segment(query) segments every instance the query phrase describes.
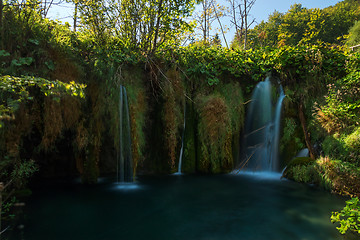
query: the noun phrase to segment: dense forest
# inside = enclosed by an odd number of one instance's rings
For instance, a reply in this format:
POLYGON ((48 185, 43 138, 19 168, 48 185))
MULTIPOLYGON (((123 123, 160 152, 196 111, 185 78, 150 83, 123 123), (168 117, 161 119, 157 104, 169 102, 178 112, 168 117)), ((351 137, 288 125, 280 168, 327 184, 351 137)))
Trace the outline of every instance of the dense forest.
MULTIPOLYGON (((100 177, 116 172, 116 159, 122 152, 123 133, 129 125, 130 153, 132 159, 131 176, 168 174, 178 171, 179 153, 183 154, 182 172, 209 174, 228 173, 242 166, 241 138, 244 134, 246 109, 256 84, 269 77, 274 85, 281 84, 286 96, 283 103, 279 152, 281 161, 277 171, 284 169, 283 177, 299 182, 314 184, 334 193, 346 196, 350 199, 343 211, 334 213, 330 220, 340 223, 339 232, 360 232, 360 84, 360 11, 360 2, 356 0, 344 0, 333 6, 322 9, 308 9, 297 3, 284 13, 273 12, 266 21, 250 27, 245 16, 234 12, 232 18, 237 22, 235 35, 228 47, 220 45, 221 32, 211 36, 211 21, 220 20, 225 13, 225 8, 213 2, 201 1, 201 12, 194 22, 192 18, 197 2, 189 0, 83 1, 73 0, 75 12, 72 26, 45 17, 51 5, 40 1, 1 1, 0 8, 0 210, 2 219, 8 222, 12 215, 12 206, 20 199, 31 192, 28 188, 28 180, 81 176, 82 183, 95 185, 100 177), (124 123, 119 104, 124 95, 128 101, 128 125, 124 123), (309 149, 309 157, 293 158, 304 148, 309 149)), ((278 95, 274 89, 273 99, 278 95)))

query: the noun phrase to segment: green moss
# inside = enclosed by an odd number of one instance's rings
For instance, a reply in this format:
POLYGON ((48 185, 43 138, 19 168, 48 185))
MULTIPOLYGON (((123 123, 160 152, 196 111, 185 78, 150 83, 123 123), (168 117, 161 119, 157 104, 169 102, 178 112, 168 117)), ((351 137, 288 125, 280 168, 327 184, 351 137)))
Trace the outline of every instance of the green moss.
POLYGON ((146 138, 144 130, 146 122, 146 117, 148 113, 148 105, 146 99, 146 89, 144 83, 144 74, 142 70, 139 66, 133 66, 124 71, 124 83, 126 87, 127 91, 129 107, 130 114, 131 128, 132 153, 133 161, 134 173, 134 177, 136 174, 136 170, 138 165, 143 163, 144 159, 145 144, 146 142, 145 138, 146 138))
POLYGON ((339 135, 332 135, 334 136, 328 135, 324 140, 322 144, 322 148, 326 157, 327 156, 334 158, 341 158, 346 155, 347 155, 347 151, 342 140, 339 135))
POLYGON ((236 134, 240 132, 244 125, 245 119, 245 111, 242 90, 239 83, 235 82, 236 83, 229 83, 222 86, 219 86, 220 90, 219 91, 222 96, 225 100, 227 107, 228 107, 229 115, 231 122, 231 130, 232 134, 236 134))
POLYGON ((321 186, 338 194, 345 195, 353 197, 356 196, 360 197, 360 169, 353 164, 339 160, 336 160, 325 157, 317 160, 316 165, 317 172, 319 173, 319 179, 318 184, 321 186))
POLYGON ((322 157, 315 161, 306 157, 304 158, 296 158, 291 161, 284 172, 283 176, 287 178, 298 182, 311 183, 315 184, 329 191, 339 194, 353 197, 356 196, 360 196, 360 172, 358 167, 353 164, 337 160, 332 160, 327 157, 322 157))
POLYGON ((293 179, 297 182, 310 183, 314 183, 315 175, 316 177, 317 173, 314 167, 315 166, 310 165, 306 166, 307 165, 297 165, 291 168, 293 179))
POLYGON ((162 134, 164 138, 167 155, 168 163, 172 173, 178 170, 178 166, 179 156, 181 145, 181 138, 183 129, 183 125, 184 97, 183 87, 181 82, 177 71, 171 68, 167 73, 167 77, 163 80, 162 85, 163 85, 162 90, 163 107, 162 110, 162 117, 164 129, 162 134))
POLYGON ((297 157, 299 158, 294 158, 287 166, 283 174, 283 176, 289 179, 291 179, 298 182, 311 183, 312 183, 316 182, 317 176, 317 172, 315 168, 315 161, 312 159, 308 157, 297 157))
POLYGON ((104 81, 99 83, 101 85, 98 90, 100 100, 103 104, 103 109, 100 114, 103 122, 108 132, 108 136, 112 138, 113 144, 112 148, 106 148, 113 153, 107 156, 112 156, 114 157, 105 159, 105 154, 100 155, 103 157, 100 161, 107 161, 107 163, 101 165, 112 166, 112 171, 116 170, 116 156, 119 150, 119 103, 120 85, 125 86, 128 98, 131 132, 130 130, 131 137, 132 155, 134 175, 135 177, 137 167, 143 163, 145 150, 146 136, 144 131, 146 119, 148 112, 148 105, 146 97, 145 76, 144 71, 140 65, 122 64, 124 65, 110 67, 107 74, 110 75, 104 81))
POLYGON ((346 147, 352 150, 360 152, 360 127, 359 127, 344 139, 344 144, 345 142, 346 147))
POLYGON ((301 138, 303 134, 301 128, 294 118, 285 118, 284 121, 284 125, 280 142, 280 151, 283 161, 285 164, 290 162, 293 157, 302 149, 305 148, 305 144, 303 143, 302 138, 301 138))
POLYGON ((184 145, 183 160, 182 164, 183 168, 183 172, 188 173, 192 173, 196 172, 196 124, 197 124, 195 116, 194 107, 194 103, 190 101, 186 101, 186 125, 184 137, 184 145))
POLYGON ((221 163, 230 161, 228 152, 227 148, 232 147, 227 145, 227 139, 231 133, 231 120, 229 114, 228 108, 223 98, 217 94, 212 95, 206 96, 199 95, 196 99, 197 105, 197 110, 199 115, 198 130, 198 139, 199 143, 198 148, 199 159, 198 170, 202 172, 210 172, 217 173, 222 171, 221 163))
POLYGON ((152 119, 151 127, 149 130, 149 135, 147 139, 148 141, 148 146, 147 151, 149 152, 149 156, 146 160, 145 165, 146 170, 151 172, 158 173, 168 173, 172 170, 169 167, 168 154, 166 146, 165 139, 163 135, 164 126, 164 122, 162 118, 162 110, 163 108, 162 103, 158 102, 156 105, 152 106, 153 108, 151 112, 150 118, 152 119))
POLYGON ((239 153, 239 136, 244 124, 244 108, 242 90, 238 82, 232 82, 228 83, 219 83, 212 91, 201 88, 201 92, 196 95, 195 102, 195 108, 197 115, 196 148, 197 162, 196 167, 198 171, 208 173, 218 173, 231 171, 235 165, 234 161, 239 153))
POLYGON ((289 179, 299 182, 309 183, 314 182, 316 171, 314 167, 315 161, 309 157, 298 157, 293 159, 292 159, 287 166, 283 174, 283 176, 289 179))
POLYGON ((314 163, 314 160, 309 157, 297 157, 290 161, 290 162, 287 167, 290 167, 298 165, 299 166, 306 166, 314 163))

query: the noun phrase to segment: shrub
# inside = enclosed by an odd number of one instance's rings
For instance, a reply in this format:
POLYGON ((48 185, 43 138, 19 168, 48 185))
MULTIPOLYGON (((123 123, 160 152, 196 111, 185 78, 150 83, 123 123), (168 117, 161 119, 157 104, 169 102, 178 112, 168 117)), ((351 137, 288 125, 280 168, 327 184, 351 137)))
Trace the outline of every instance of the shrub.
POLYGON ((293 179, 297 182, 312 183, 314 179, 313 176, 314 172, 315 174, 314 167, 311 165, 306 165, 300 166, 302 165, 297 165, 292 168, 293 179))
POLYGON ((347 152, 344 146, 344 144, 342 140, 336 135, 332 136, 327 136, 324 140, 322 144, 322 148, 326 157, 327 156, 334 158, 337 158, 348 155, 347 154, 347 152))
POLYGON ((347 147, 352 150, 359 151, 360 151, 360 128, 359 126, 356 130, 345 138, 344 141, 347 147))
POLYGON ((346 202, 346 206, 339 212, 332 212, 331 218, 331 222, 334 223, 339 223, 341 227, 337 227, 338 231, 342 234, 344 234, 349 230, 354 232, 358 234, 360 234, 360 206, 359 199, 357 198, 353 198, 347 201, 346 202))

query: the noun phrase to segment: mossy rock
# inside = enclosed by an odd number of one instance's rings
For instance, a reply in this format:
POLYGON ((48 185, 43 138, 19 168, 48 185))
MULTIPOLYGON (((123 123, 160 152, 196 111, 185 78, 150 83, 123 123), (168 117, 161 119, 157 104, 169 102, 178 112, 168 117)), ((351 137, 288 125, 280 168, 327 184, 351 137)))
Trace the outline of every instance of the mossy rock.
POLYGON ((297 118, 293 117, 288 117, 292 115, 286 112, 290 110, 285 108, 284 112, 284 116, 287 116, 282 121, 283 126, 281 134, 280 146, 279 150, 283 164, 285 164, 280 167, 285 167, 294 157, 300 150, 306 147, 304 143, 303 136, 303 132, 299 122, 298 122, 297 118))
POLYGON ((297 157, 292 160, 291 160, 287 166, 287 168, 292 167, 297 165, 306 166, 314 163, 315 162, 312 158, 308 157, 297 157))
POLYGON ((313 175, 315 170, 313 166, 315 162, 314 160, 309 157, 297 157, 290 161, 290 162, 287 166, 283 174, 283 177, 296 181, 309 183, 313 181, 313 175))

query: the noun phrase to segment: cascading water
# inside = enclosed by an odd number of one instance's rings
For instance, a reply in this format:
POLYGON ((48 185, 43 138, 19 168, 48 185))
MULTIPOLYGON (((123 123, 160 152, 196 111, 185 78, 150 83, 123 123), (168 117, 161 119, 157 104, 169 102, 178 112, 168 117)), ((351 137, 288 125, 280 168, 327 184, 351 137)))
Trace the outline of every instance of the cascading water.
POLYGON ((274 171, 278 170, 278 153, 281 113, 282 103, 285 96, 282 87, 279 88, 280 93, 274 110, 273 112, 272 95, 272 85, 268 77, 264 82, 260 82, 256 87, 253 93, 246 118, 244 134, 243 149, 244 156, 240 165, 240 169, 247 169, 255 171, 274 171))
POLYGON ((133 182, 133 171, 131 141, 131 133, 129 112, 129 108, 128 104, 126 88, 124 86, 120 86, 119 101, 119 147, 118 151, 117 172, 117 181, 121 183, 128 182, 133 182))
POLYGON ((274 129, 273 135, 274 133, 272 148, 271 157, 271 161, 272 165, 271 166, 271 170, 274 171, 278 169, 279 167, 279 156, 278 152, 279 148, 280 132, 280 124, 281 116, 282 104, 283 100, 285 97, 282 86, 280 84, 279 91, 280 91, 275 110, 274 129))
POLYGON ((186 102, 184 105, 184 119, 182 136, 182 140, 180 153, 178 166, 178 170, 177 174, 181 174, 182 166, 183 149, 184 145, 184 136, 186 124, 186 102))

